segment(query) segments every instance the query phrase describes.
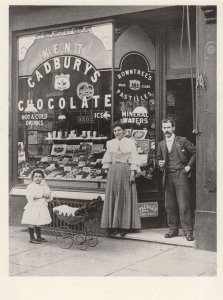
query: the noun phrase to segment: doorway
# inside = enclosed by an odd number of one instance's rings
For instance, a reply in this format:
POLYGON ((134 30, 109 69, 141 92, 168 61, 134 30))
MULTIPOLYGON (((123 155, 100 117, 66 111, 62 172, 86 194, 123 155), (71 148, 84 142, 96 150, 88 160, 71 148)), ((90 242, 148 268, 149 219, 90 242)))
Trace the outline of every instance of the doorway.
MULTIPOLYGON (((181 79, 167 80, 166 85, 166 117, 175 119, 176 125, 176 135, 185 137, 189 140, 196 145, 196 136, 193 132, 193 110, 192 97, 192 93, 191 78, 181 79)), ((196 170, 195 166, 192 170, 192 175, 190 179, 191 197, 191 203, 193 212, 195 212, 196 206, 196 170)), ((193 86, 195 86, 195 82, 193 82, 193 86)))

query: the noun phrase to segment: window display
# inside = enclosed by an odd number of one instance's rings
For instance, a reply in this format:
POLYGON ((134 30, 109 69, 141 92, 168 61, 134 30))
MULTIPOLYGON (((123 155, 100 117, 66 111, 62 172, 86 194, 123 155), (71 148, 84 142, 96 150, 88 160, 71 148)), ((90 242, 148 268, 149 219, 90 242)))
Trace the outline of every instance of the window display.
POLYGON ((112 100, 111 96, 112 42, 112 24, 107 24, 87 26, 54 31, 43 32, 19 37, 18 42, 19 54, 18 109, 19 116, 18 133, 19 150, 23 144, 23 160, 21 160, 21 149, 18 156, 18 175, 20 179, 29 178, 32 171, 36 167, 44 169, 47 179, 80 180, 103 180, 105 176, 101 170, 101 161, 107 139, 110 138, 111 112, 112 100))

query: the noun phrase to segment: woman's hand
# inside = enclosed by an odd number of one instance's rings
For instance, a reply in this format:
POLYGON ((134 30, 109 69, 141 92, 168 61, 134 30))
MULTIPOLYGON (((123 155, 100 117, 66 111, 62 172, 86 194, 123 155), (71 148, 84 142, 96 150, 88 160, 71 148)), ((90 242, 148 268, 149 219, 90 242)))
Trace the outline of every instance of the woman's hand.
POLYGON ((50 193, 45 193, 41 196, 44 198, 49 199, 50 195, 50 193))
POLYGON ((102 173, 107 174, 108 173, 108 169, 107 168, 105 169, 101 169, 103 170, 102 173))
POLYGON ((131 184, 135 182, 135 171, 131 171, 130 176, 130 184, 131 184))

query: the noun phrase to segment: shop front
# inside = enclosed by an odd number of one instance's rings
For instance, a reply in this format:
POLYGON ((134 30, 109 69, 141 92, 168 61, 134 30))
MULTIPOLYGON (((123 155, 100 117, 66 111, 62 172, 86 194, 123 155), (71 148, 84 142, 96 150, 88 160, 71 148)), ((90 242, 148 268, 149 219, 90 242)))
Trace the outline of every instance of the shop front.
MULTIPOLYGON (((166 217, 164 205, 164 196, 161 186, 161 175, 155 164, 155 159, 157 143, 162 139, 160 122, 165 117, 173 117, 176 122, 176 134, 188 137, 192 142, 196 143, 196 137, 193 131, 195 127, 195 105, 194 96, 196 61, 196 8, 191 6, 188 11, 189 25, 183 17, 182 7, 160 8, 153 7, 145 9, 135 7, 135 11, 124 12, 121 16, 116 12, 109 16, 108 9, 104 8, 101 17, 92 21, 91 14, 86 6, 83 10, 86 16, 82 20, 58 19, 57 25, 36 21, 36 26, 30 26, 28 20, 24 27, 11 32, 12 58, 12 91, 10 132, 11 136, 11 154, 10 181, 11 185, 10 212, 10 220, 12 224, 17 222, 22 212, 26 185, 31 182, 31 171, 36 168, 43 169, 49 186, 61 200, 78 205, 99 195, 104 198, 107 174, 103 172, 101 161, 106 149, 106 142, 113 137, 111 126, 117 119, 126 124, 126 136, 135 140, 142 163, 141 170, 136 179, 140 211, 143 228, 157 228, 166 227, 166 217)), ((43 21, 46 15, 52 16, 55 12, 49 7, 36 12, 43 21)), ((194 211, 196 209, 195 176, 192 183, 194 211)), ((30 8, 31 15, 36 9, 30 8)))

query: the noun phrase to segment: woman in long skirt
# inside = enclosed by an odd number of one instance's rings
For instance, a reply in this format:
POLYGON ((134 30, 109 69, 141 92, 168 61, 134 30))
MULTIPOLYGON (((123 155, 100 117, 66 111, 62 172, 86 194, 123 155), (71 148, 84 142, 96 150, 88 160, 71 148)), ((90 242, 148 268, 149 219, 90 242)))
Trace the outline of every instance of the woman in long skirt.
POLYGON ((107 150, 102 161, 104 169, 108 170, 108 174, 105 199, 102 213, 101 226, 103 228, 107 228, 112 234, 120 233, 123 238, 126 235, 130 229, 141 229, 141 224, 138 207, 138 202, 135 181, 135 175, 140 169, 140 158, 136 148, 134 140, 124 137, 125 129, 124 124, 115 121, 113 127, 115 138, 107 142, 107 150))

